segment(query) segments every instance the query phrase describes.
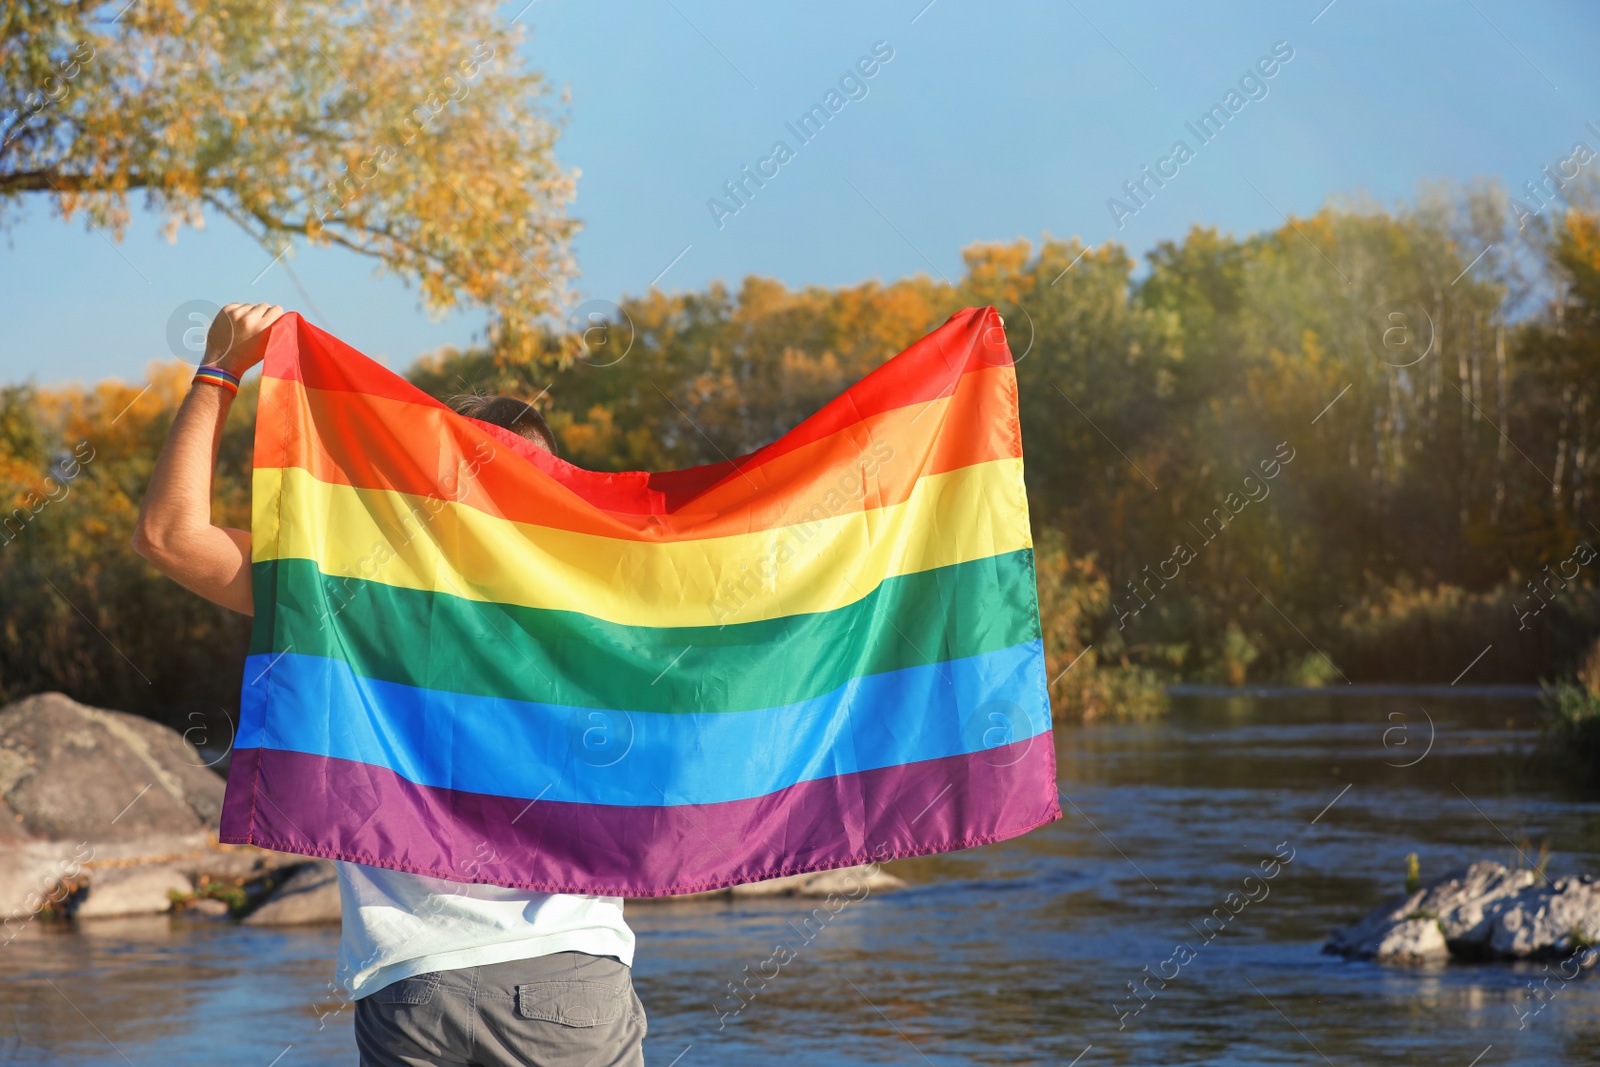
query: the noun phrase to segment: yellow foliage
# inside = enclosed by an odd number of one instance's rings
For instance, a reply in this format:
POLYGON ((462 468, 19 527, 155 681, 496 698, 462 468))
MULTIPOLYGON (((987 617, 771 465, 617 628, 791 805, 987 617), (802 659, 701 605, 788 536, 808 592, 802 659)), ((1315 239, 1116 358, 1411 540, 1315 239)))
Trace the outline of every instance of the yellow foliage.
POLYGON ((517 58, 522 33, 485 0, 423 0, 401 6, 307 0, 142 0, 110 19, 98 5, 51 4, 53 20, 18 20, 8 27, 0 61, 8 87, 53 87, 46 106, 0 125, 8 149, 0 175, 0 198, 34 192, 51 196, 64 219, 80 213, 119 239, 129 220, 128 193, 143 189, 172 239, 183 225, 200 225, 202 208, 219 213, 253 234, 271 259, 293 240, 346 247, 417 284, 426 307, 438 312, 464 301, 491 309, 493 335, 514 359, 538 359, 539 317, 560 307, 573 269, 568 244, 577 224, 566 215, 577 174, 559 167, 552 152, 560 127, 547 111, 548 85, 517 58))

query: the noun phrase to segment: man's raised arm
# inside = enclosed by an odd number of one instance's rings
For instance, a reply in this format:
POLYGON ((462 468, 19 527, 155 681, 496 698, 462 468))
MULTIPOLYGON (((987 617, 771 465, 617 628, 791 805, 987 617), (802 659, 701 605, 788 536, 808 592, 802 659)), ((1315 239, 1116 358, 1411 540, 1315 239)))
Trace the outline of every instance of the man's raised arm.
POLYGON ((195 592, 223 606, 247 614, 253 614, 249 532, 212 525, 210 516, 213 472, 223 426, 240 377, 263 358, 267 328, 284 313, 280 306, 264 304, 230 304, 223 308, 209 328, 205 355, 197 378, 180 407, 153 470, 133 538, 133 548, 166 575, 195 592))

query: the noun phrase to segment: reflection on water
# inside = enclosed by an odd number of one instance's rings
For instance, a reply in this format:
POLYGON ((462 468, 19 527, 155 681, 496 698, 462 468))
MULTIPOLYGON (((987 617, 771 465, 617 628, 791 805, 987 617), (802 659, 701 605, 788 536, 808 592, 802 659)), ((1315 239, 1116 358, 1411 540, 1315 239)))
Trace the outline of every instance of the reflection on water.
MULTIPOLYGON (((1124 1064, 1473 1064, 1600 1064, 1600 979, 1574 980, 1518 1030, 1541 965, 1388 968, 1321 955, 1324 934, 1400 889, 1407 852, 1419 853, 1424 879, 1476 858, 1514 859, 1513 842, 1550 842, 1554 872, 1600 871, 1600 804, 1529 767, 1537 707, 1525 698, 1429 695, 1182 697, 1167 722, 1060 730, 1058 744, 1067 818, 1016 842, 894 865, 915 888, 817 913, 815 900, 629 907, 640 940, 636 981, 651 1017, 647 1056, 656 1064, 890 1063, 1124 1064), (752 977, 742 1010, 727 986, 752 977)), ((35 925, 0 952, 5 978, 0 1062, 83 1064, 314 1064, 355 1062, 347 1012, 329 987, 336 931, 269 931, 160 919, 98 922, 75 931, 35 925)))

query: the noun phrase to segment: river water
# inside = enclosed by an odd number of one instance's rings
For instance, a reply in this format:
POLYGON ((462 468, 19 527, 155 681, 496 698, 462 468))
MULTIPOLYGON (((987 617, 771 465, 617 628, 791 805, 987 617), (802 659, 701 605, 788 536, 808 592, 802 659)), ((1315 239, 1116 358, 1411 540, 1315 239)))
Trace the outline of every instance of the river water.
MULTIPOLYGON (((1015 842, 890 865, 913 887, 847 904, 806 942, 801 924, 817 901, 629 905, 639 942, 635 981, 651 1018, 646 1058, 657 1067, 832 1063, 909 1064, 1430 1064, 1464 1066, 1600 1064, 1600 975, 1550 983, 1542 1001, 1533 999, 1529 984, 1557 973, 1540 965, 1456 964, 1410 969, 1344 961, 1319 951, 1327 932, 1401 890, 1407 853, 1418 852, 1424 880, 1476 859, 1514 860, 1548 842, 1551 873, 1600 872, 1600 803, 1530 761, 1539 709, 1526 695, 1416 691, 1181 696, 1163 721, 1057 730, 1065 818, 1015 842), (799 951, 737 1015, 725 986, 769 958, 780 940, 799 951), (1175 978, 1145 982, 1136 998, 1127 984, 1157 972, 1175 978)), ((51 927, 36 923, 4 949, 0 1063, 297 1066, 355 1062, 350 1014, 331 986, 336 930, 271 930, 153 918, 51 927)))

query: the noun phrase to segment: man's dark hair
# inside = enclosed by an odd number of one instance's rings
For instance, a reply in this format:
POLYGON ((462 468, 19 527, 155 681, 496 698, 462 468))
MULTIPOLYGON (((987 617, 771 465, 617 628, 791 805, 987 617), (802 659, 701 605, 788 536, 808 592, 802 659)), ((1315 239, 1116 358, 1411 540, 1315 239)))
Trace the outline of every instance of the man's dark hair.
POLYGON ((556 436, 544 418, 530 403, 516 398, 498 395, 468 395, 454 398, 451 405, 458 414, 502 427, 544 447, 553 455, 559 454, 556 436))

